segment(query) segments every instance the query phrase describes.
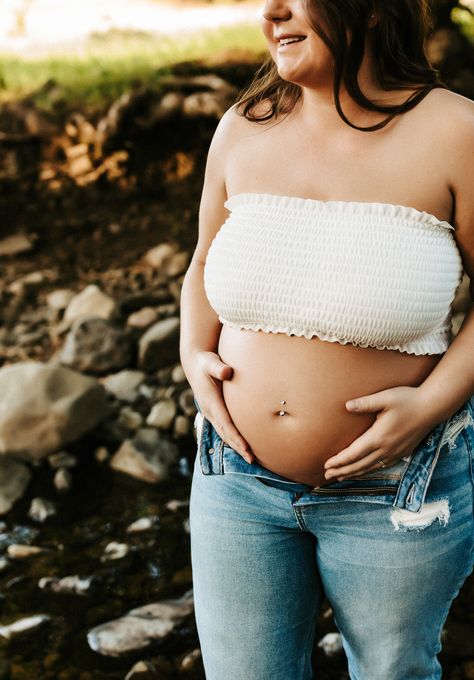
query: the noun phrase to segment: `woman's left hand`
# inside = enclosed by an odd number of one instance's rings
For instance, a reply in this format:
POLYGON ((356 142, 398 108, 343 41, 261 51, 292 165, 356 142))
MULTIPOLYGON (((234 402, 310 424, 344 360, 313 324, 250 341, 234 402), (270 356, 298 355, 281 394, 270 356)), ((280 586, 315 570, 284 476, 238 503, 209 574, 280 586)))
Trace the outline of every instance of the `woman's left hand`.
POLYGON ((377 413, 375 422, 361 435, 348 446, 326 461, 325 465, 326 471, 325 476, 326 480, 342 480, 348 477, 360 476, 365 473, 382 467, 378 461, 383 460, 387 467, 393 464, 399 459, 410 454, 434 426, 427 417, 425 402, 421 398, 419 388, 408 386, 399 386, 349 400, 346 404, 347 411, 358 413, 377 413), (353 402, 356 408, 350 406, 353 402))

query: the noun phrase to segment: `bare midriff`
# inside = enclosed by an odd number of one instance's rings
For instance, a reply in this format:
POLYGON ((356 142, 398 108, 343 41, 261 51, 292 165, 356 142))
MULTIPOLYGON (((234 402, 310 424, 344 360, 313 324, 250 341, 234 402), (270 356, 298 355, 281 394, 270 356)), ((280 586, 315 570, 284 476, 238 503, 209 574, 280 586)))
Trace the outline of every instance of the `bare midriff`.
POLYGON ((324 464, 326 460, 348 446, 372 425, 376 417, 374 413, 351 413, 344 407, 347 400, 396 386, 419 386, 444 355, 415 355, 404 352, 323 341, 316 337, 290 336, 286 334, 238 329, 222 325, 217 352, 222 360, 234 369, 231 379, 222 381, 224 401, 235 426, 251 447, 257 463, 291 480, 317 486, 329 483, 324 476, 324 464))

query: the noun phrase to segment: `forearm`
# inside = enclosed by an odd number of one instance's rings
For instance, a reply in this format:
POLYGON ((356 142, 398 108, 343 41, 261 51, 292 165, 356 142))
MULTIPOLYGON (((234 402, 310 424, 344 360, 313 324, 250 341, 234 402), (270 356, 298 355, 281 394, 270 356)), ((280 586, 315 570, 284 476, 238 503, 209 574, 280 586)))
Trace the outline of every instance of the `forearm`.
POLYGON ((430 374, 419 386, 420 395, 425 404, 428 417, 435 424, 447 419, 461 407, 474 393, 474 303, 469 309, 457 334, 446 352, 430 374))
POLYGON ((209 351, 216 352, 220 334, 221 324, 216 314, 210 305, 204 290, 203 265, 197 261, 193 261, 188 268, 183 281, 180 299, 180 335, 179 350, 181 363, 186 376, 190 376, 194 356, 197 351, 209 351))

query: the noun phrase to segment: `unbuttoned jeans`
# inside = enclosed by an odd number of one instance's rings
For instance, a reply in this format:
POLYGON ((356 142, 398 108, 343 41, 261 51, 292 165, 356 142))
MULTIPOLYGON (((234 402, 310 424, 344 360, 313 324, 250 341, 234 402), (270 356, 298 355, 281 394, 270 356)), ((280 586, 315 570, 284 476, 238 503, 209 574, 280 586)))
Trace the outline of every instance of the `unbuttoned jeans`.
POLYGON ((317 616, 324 596, 331 604, 336 625, 341 634, 351 680, 436 680, 442 677, 437 655, 441 649, 441 632, 451 604, 474 566, 474 394, 454 415, 435 426, 409 456, 388 467, 318 488, 287 479, 255 463, 249 464, 233 449, 225 443, 198 408, 195 421, 197 448, 190 494, 190 537, 196 623, 207 680, 309 680, 313 678, 311 662, 317 616))

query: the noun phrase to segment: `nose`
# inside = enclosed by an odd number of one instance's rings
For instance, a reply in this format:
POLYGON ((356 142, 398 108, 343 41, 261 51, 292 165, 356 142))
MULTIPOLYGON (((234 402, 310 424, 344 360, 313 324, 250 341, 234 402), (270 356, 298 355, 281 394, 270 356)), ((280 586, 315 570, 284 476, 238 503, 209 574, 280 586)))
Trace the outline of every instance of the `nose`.
POLYGON ((270 22, 276 22, 286 20, 291 17, 291 12, 286 2, 281 0, 266 0, 262 14, 262 18, 270 22))

